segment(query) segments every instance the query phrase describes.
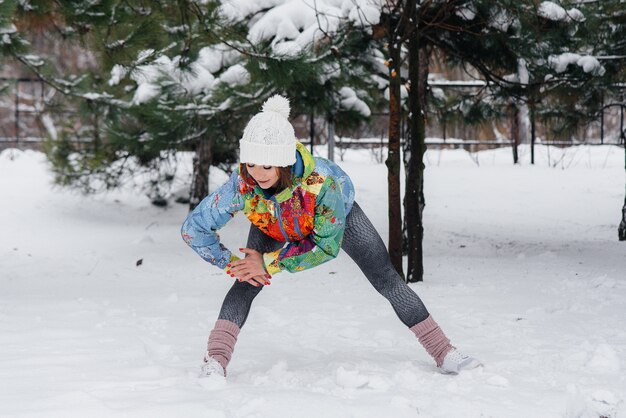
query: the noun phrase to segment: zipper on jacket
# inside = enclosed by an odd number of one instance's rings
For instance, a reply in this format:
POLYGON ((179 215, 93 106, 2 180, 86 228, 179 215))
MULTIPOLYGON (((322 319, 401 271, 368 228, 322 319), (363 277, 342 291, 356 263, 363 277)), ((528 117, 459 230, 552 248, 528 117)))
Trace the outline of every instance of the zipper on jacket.
POLYGON ((296 233, 299 237, 304 238, 299 226, 298 219, 294 217, 293 219, 294 223, 294 229, 296 233))
POLYGON ((286 242, 290 242, 288 235, 287 235, 283 225, 281 208, 276 199, 273 195, 270 199, 270 200, 274 202, 275 212, 275 216, 277 219, 279 226, 280 230, 284 237, 286 242))

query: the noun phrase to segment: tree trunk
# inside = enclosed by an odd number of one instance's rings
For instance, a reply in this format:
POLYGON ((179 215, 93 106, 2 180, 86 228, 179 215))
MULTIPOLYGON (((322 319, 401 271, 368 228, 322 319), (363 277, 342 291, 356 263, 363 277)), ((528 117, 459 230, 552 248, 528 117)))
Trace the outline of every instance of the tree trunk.
MULTIPOLYGON (((626 196, 624 199, 624 206, 622 206, 622 222, 620 222, 618 230, 619 238, 620 241, 626 241, 626 196)), ((620 107, 620 116, 619 133, 622 140, 622 144, 624 144, 624 169, 626 169, 626 137, 624 134, 624 107, 620 107)), ((624 98, 622 95, 622 101, 624 98)))
POLYGON ((512 103, 510 106, 511 114, 511 127, 510 132, 512 144, 513 156, 514 164, 518 164, 519 161, 518 146, 520 142, 519 133, 519 110, 516 104, 512 103))
POLYGON ((327 119, 328 123, 328 159, 334 162, 335 148, 335 127, 334 118, 331 114, 327 119))
MULTIPOLYGON (((389 42, 389 113, 389 129, 388 156, 386 162, 388 170, 388 205, 389 227, 389 253, 392 263, 399 274, 404 278, 402 260, 402 223, 400 183, 400 140, 401 118, 400 53, 400 45, 395 43, 396 39, 391 38, 389 42)), ((393 33, 393 29, 388 32, 393 33)))
POLYGON ((212 144, 210 138, 200 138, 196 147, 196 153, 193 159, 193 176, 190 194, 190 210, 193 210, 209 193, 209 171, 212 160, 212 144))
POLYGON ((535 102, 531 101, 529 104, 530 115, 531 133, 531 164, 534 164, 534 156, 536 137, 536 123, 535 116, 536 118, 535 111, 535 102))
POLYGON ((315 114, 311 113, 310 118, 310 149, 311 155, 314 155, 314 146, 315 128, 315 124, 314 115, 315 114))
POLYGON ((626 198, 624 198, 624 206, 622 206, 622 222, 620 222, 618 230, 619 241, 626 241, 626 198))
MULTIPOLYGON (((619 241, 626 241, 626 196, 624 199, 624 206, 622 206, 622 221, 619 225, 618 231, 619 241)), ((622 131, 621 133, 624 144, 624 169, 626 169, 626 138, 624 138, 624 130, 622 125, 622 131)))
POLYGON ((411 87, 409 93, 409 150, 408 169, 406 173, 406 186, 404 202, 407 229, 408 253, 407 282, 417 282, 423 280, 423 227, 422 216, 425 203, 423 190, 424 182, 424 169, 423 158, 426 150, 425 139, 425 118, 427 99, 427 87, 429 52, 425 44, 420 38, 417 31, 413 31, 409 39, 409 78, 411 87))
POLYGON ((512 143, 512 147, 514 164, 518 164, 519 161, 518 146, 520 142, 519 137, 519 110, 516 104, 510 104, 511 116, 511 123, 510 134, 512 143))

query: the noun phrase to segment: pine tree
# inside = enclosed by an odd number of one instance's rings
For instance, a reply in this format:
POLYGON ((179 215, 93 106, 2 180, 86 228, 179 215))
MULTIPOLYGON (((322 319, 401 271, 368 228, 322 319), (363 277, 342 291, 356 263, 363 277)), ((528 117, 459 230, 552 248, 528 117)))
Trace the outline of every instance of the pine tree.
MULTIPOLYGON (((14 17, 24 20, 34 15, 53 20, 63 37, 79 39, 96 56, 98 67, 93 73, 76 76, 55 73, 28 55, 27 48, 4 51, 27 66, 54 88, 78 101, 75 106, 83 111, 80 131, 66 130, 59 140, 49 141, 48 150, 60 183, 79 186, 87 190, 116 187, 139 171, 152 176, 150 192, 154 201, 163 202, 172 173, 175 151, 195 150, 194 169, 190 202, 192 207, 208 193, 208 168, 211 163, 222 163, 227 169, 236 159, 237 140, 246 121, 272 93, 283 93, 290 97, 295 113, 321 114, 339 125, 353 124, 369 115, 368 98, 372 84, 354 59, 356 48, 363 48, 362 31, 347 31, 338 36, 334 17, 319 22, 313 9, 308 10, 304 26, 296 27, 303 13, 287 1, 268 8, 234 0, 225 3, 184 1, 173 3, 164 1, 146 2, 31 2, 28 7, 13 5, 14 17)), ((320 2, 320 6, 333 13, 344 13, 320 2)))

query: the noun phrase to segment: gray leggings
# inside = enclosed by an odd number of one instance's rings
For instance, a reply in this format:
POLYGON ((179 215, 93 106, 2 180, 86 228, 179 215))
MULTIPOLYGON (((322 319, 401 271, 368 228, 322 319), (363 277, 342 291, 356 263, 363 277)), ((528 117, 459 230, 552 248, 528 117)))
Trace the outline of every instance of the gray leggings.
MULTIPOLYGON (((391 263, 387 250, 380 236, 358 204, 355 202, 346 219, 346 227, 343 239, 342 248, 355 262, 376 290, 388 300, 401 321, 408 327, 412 327, 427 318, 429 314, 423 303, 416 293, 404 282, 391 263)), ((225 298, 218 318, 236 323, 240 328, 244 325, 250 310, 252 302, 264 286, 255 287, 245 282, 235 281, 225 298)), ((274 251, 282 247, 285 243, 273 239, 252 225, 249 232, 247 246, 262 253, 274 251)))

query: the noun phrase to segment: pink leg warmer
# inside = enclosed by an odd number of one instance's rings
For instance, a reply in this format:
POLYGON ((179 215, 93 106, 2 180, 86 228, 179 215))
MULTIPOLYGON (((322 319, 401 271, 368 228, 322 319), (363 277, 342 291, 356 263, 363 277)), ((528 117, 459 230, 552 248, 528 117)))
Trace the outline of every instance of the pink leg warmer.
POLYGON ((230 321, 218 319, 214 328, 209 335, 207 351, 208 351, 208 355, 216 360, 221 364, 225 372, 227 366, 230 361, 240 329, 236 324, 230 321))
POLYGON ((419 341, 430 355, 435 359, 437 366, 441 366, 444 358, 448 352, 454 348, 450 343, 450 340, 445 335, 438 325, 430 315, 426 319, 410 328, 411 331, 415 334, 419 341))

